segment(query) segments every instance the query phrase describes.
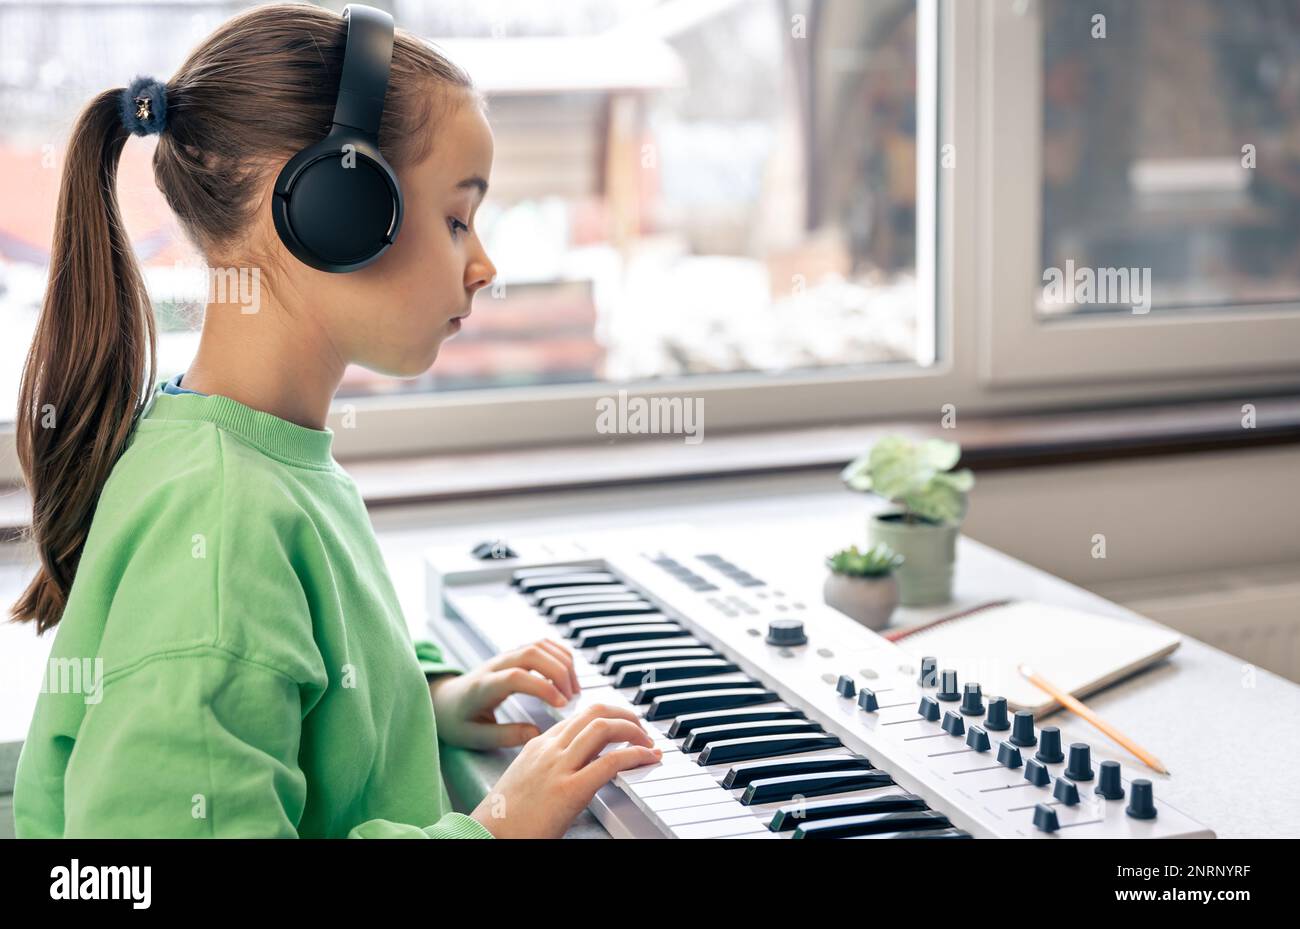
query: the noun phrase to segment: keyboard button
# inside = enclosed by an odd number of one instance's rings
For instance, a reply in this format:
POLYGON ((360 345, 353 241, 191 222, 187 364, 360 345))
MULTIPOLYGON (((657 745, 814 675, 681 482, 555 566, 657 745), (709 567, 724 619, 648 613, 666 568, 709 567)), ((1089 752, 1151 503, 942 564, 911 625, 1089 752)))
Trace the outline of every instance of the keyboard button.
POLYGON ((621 688, 638 686, 649 676, 654 682, 689 679, 738 672, 739 668, 736 664, 720 658, 704 658, 696 660, 666 661, 649 662, 624 666, 618 675, 614 686, 621 688))
POLYGON ((547 597, 539 600, 537 604, 539 611, 545 615, 551 615, 556 608, 567 606, 578 606, 609 603, 632 603, 644 601, 640 594, 633 592, 612 592, 605 594, 587 594, 547 597))
POLYGON ((918 810, 856 815, 803 823, 796 827, 792 837, 796 839, 818 839, 837 838, 917 830, 946 828, 951 826, 949 819, 942 814, 931 810, 918 810))
POLYGON ((736 675, 731 678, 703 678, 674 682, 648 684, 641 686, 631 700, 634 705, 640 705, 652 703, 658 697, 695 691, 752 689, 761 686, 755 681, 742 675, 736 675))
POLYGON ((550 620, 558 626, 577 620, 608 617, 627 616, 641 614, 658 613, 658 608, 643 599, 626 603, 620 603, 565 606, 557 607, 550 612, 550 620))
POLYGON ((881 797, 837 798, 792 804, 776 811, 769 824, 770 831, 791 831, 802 823, 859 814, 879 813, 902 810, 926 810, 925 802, 915 794, 903 793, 881 797))
POLYGON ((710 648, 701 646, 674 649, 633 651, 616 655, 604 664, 603 671, 608 674, 615 675, 627 667, 650 663, 697 659, 720 658, 717 652, 710 648))
POLYGON ((774 692, 759 688, 741 690, 699 691, 658 697, 651 704, 645 715, 646 720, 673 719, 681 714, 712 710, 718 710, 778 702, 779 698, 774 692))
POLYGON ((788 775, 755 779, 750 783, 740 801, 744 806, 790 800, 797 796, 822 796, 854 790, 869 789, 891 785, 894 781, 886 772, 872 769, 868 770, 828 771, 788 775))
POLYGON ((723 788, 734 789, 747 787, 756 779, 830 771, 854 771, 874 768, 868 759, 859 755, 819 755, 739 764, 730 769, 722 782, 723 788))
POLYGON ((547 589, 570 586, 578 586, 613 585, 622 583, 611 574, 604 572, 591 572, 589 573, 567 573, 546 575, 522 580, 516 586, 525 594, 535 593, 547 589))
POLYGON ((596 665, 604 664, 613 657, 633 652, 659 651, 671 649, 698 647, 704 647, 704 643, 690 635, 681 637, 613 643, 597 647, 590 663, 596 665))
POLYGON ((668 731, 668 736, 675 739, 688 737, 696 728, 731 723, 739 723, 755 721, 791 719, 803 719, 805 714, 799 710, 785 705, 773 706, 748 707, 712 712, 689 713, 676 717, 668 731))
POLYGON ((590 630, 634 623, 642 625, 652 623, 669 623, 673 621, 659 613, 651 613, 632 617, 622 616, 614 616, 576 620, 562 627, 566 638, 576 638, 583 633, 590 630))
POLYGON ((574 640, 578 649, 585 649, 608 644, 673 637, 677 636, 686 637, 688 632, 675 624, 669 623, 652 623, 643 625, 632 624, 598 628, 583 633, 574 640))
POLYGON ((743 738, 749 736, 797 733, 812 733, 822 731, 820 726, 814 722, 804 719, 789 719, 785 720, 755 721, 740 723, 730 723, 696 728, 685 740, 681 750, 687 753, 693 753, 701 751, 711 743, 725 739, 743 738))
POLYGON ((703 765, 752 760, 762 758, 837 747, 841 744, 840 739, 832 733, 772 735, 719 741, 709 745, 697 758, 697 763, 703 765))

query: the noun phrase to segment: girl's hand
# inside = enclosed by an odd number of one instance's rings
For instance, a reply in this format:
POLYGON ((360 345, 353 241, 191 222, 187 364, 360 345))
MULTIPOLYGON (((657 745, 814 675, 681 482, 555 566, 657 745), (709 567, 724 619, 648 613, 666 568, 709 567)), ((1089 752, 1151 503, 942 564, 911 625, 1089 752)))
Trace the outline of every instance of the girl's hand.
POLYGON ((579 690, 572 654, 565 646, 551 639, 541 639, 531 645, 497 656, 465 674, 436 678, 430 685, 439 737, 450 744, 471 749, 486 749, 521 745, 539 734, 535 726, 523 723, 501 724, 496 721, 494 710, 508 697, 517 693, 534 695, 558 707, 564 706, 579 690))
POLYGON ((581 810, 589 804, 595 792, 621 771, 655 763, 662 755, 633 711, 595 703, 528 742, 492 790, 470 815, 497 838, 559 838, 581 810), (609 744, 622 742, 631 744, 599 755, 609 744))

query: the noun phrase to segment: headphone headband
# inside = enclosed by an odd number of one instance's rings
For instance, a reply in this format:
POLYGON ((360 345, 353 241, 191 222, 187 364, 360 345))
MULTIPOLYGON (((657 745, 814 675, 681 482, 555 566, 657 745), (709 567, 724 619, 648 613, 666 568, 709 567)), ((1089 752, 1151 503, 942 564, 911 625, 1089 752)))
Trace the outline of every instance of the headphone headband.
POLYGON ((377 139, 389 78, 394 38, 394 22, 391 14, 368 6, 351 4, 344 8, 342 15, 347 24, 343 67, 333 121, 334 126, 343 126, 377 139))

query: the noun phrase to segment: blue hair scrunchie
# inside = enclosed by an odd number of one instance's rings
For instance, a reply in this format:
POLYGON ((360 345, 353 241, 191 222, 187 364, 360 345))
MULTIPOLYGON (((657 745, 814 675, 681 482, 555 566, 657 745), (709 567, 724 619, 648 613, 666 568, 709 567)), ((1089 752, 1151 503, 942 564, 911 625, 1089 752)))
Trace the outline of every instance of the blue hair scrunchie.
POLYGON ((166 85, 150 77, 138 76, 122 93, 120 104, 121 118, 124 127, 133 134, 139 136, 161 133, 166 128, 167 105, 166 85))

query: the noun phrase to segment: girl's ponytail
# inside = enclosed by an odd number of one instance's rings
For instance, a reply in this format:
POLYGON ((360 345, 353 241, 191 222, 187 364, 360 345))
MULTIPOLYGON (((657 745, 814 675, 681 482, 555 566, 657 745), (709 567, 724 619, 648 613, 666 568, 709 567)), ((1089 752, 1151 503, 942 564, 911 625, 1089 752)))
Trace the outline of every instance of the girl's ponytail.
POLYGON ((17 452, 33 504, 30 534, 41 562, 35 577, 11 610, 15 621, 35 621, 39 633, 59 623, 103 485, 126 445, 156 374, 156 336, 152 307, 118 207, 115 183, 122 148, 130 133, 124 125, 121 107, 124 90, 102 92, 80 114, 70 140, 61 179, 47 290, 21 380, 16 428, 17 452))

